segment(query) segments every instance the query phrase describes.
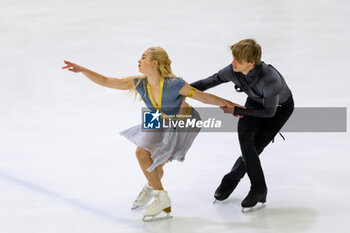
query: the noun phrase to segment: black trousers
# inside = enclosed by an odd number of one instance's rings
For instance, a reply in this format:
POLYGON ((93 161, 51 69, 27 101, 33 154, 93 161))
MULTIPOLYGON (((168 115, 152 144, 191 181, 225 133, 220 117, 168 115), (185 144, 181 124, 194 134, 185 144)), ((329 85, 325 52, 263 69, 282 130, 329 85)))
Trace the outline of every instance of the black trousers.
MULTIPOLYGON (((267 145, 271 142, 290 117, 294 109, 294 101, 292 95, 287 101, 277 108, 277 110, 274 116, 269 118, 265 118, 246 116, 239 119, 238 126, 238 134, 243 160, 240 157, 236 162, 235 166, 237 170, 236 171, 242 178, 247 171, 251 184, 251 189, 259 192, 263 191, 267 188, 259 156, 267 145)), ((260 104, 248 97, 245 105, 246 107, 261 108, 261 104, 260 104)))

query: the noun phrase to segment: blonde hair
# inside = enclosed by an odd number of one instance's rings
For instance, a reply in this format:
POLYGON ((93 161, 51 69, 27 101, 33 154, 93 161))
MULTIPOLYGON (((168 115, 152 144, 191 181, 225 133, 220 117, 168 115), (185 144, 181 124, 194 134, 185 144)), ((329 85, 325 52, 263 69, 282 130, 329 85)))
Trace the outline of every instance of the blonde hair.
POLYGON ((239 62, 245 61, 246 62, 255 63, 255 65, 260 65, 261 63, 261 54, 262 56, 261 46, 253 39, 244 39, 233 45, 230 48, 232 52, 233 57, 239 62))
MULTIPOLYGON (((156 60, 158 64, 158 70, 162 78, 168 77, 173 78, 180 78, 178 77, 172 73, 171 65, 172 61, 170 60, 168 55, 166 51, 162 48, 157 46, 154 46, 149 48, 146 50, 150 51, 151 57, 151 61, 152 61, 156 60)), ((147 82, 147 78, 142 78, 144 79, 140 79, 130 91, 131 94, 135 94, 135 98, 137 95, 136 87, 142 82, 147 82)), ((146 94, 146 85, 144 85, 145 92, 146 94)))
POLYGON ((147 50, 149 50, 151 54, 151 59, 152 61, 156 60, 158 63, 158 70, 163 78, 166 77, 176 77, 172 72, 171 65, 171 61, 167 53, 163 48, 159 47, 151 47, 147 50))

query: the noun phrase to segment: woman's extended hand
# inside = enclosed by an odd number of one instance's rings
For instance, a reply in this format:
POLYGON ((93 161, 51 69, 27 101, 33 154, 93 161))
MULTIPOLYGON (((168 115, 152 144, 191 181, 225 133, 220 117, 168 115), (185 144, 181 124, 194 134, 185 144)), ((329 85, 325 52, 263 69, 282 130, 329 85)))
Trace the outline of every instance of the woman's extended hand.
POLYGON ((76 73, 82 72, 83 69, 84 68, 74 63, 72 63, 68 61, 64 60, 64 63, 67 65, 61 68, 63 69, 67 69, 68 67, 68 70, 76 73))
MULTIPOLYGON (((235 107, 238 107, 244 109, 246 108, 243 106, 232 102, 224 99, 223 102, 223 106, 220 106, 220 107, 224 112, 225 113, 233 114, 234 112, 235 107)), ((233 116, 237 116, 239 115, 235 115, 233 116)), ((242 117, 244 116, 240 116, 238 117, 242 117)))

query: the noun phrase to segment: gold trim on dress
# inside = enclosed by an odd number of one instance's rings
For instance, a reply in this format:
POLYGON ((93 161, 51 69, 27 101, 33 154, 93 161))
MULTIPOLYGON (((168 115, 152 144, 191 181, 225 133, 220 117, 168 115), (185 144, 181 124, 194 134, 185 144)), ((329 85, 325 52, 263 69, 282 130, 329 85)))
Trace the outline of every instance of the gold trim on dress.
MULTIPOLYGON (((165 78, 163 76, 160 83, 159 95, 159 99, 158 97, 159 103, 160 104, 157 104, 152 95, 152 94, 149 82, 147 80, 147 91, 152 104, 154 108, 158 110, 162 115, 161 114, 161 118, 173 120, 179 120, 187 118, 192 112, 192 107, 190 106, 188 111, 184 117, 181 117, 177 118, 171 117, 162 112, 161 109, 162 100, 163 90, 165 78)), ((194 92, 195 91, 193 89, 193 94, 194 92)), ((189 93, 192 91, 192 89, 191 90, 189 93)))

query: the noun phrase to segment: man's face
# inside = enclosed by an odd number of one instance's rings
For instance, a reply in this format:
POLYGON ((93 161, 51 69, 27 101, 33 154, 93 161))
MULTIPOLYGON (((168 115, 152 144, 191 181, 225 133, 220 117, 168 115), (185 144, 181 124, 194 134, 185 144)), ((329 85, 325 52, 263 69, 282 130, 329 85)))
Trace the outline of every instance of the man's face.
POLYGON ((233 68, 234 72, 240 72, 246 74, 253 68, 254 68, 254 63, 244 61, 238 62, 234 56, 232 63, 233 68))

